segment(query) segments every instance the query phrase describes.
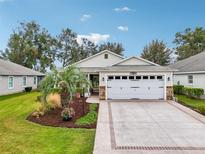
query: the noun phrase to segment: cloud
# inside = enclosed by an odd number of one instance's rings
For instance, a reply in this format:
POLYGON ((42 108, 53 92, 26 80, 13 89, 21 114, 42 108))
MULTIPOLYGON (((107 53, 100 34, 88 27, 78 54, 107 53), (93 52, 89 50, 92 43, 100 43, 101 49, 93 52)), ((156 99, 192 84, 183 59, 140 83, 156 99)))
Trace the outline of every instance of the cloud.
POLYGON ((130 7, 125 6, 121 8, 115 8, 114 11, 117 12, 123 12, 136 11, 133 9, 128 8, 130 7))
POLYGON ((92 16, 89 14, 83 14, 80 19, 81 23, 82 22, 89 20, 92 16))
POLYGON ((102 41, 107 41, 110 37, 110 35, 108 34, 101 34, 95 33, 91 33, 88 35, 78 35, 77 38, 77 42, 80 44, 82 44, 82 38, 85 38, 94 43, 97 44, 102 41))
POLYGON ((126 32, 124 31, 128 31, 128 27, 126 26, 118 26, 118 28, 117 26, 118 30, 126 32))

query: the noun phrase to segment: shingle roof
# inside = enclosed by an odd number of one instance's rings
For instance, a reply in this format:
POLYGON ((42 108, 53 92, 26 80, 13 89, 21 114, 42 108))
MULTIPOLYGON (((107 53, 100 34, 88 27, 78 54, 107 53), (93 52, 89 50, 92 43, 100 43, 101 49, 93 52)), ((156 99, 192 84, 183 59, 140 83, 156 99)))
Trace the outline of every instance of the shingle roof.
POLYGON ((130 65, 128 66, 124 65, 122 66, 118 66, 102 67, 82 67, 79 69, 83 72, 113 72, 111 71, 116 72, 121 72, 121 71, 125 72, 129 71, 127 72, 133 72, 138 71, 142 72, 146 71, 153 72, 153 71, 155 72, 160 71, 158 72, 162 71, 167 72, 168 70, 168 72, 172 71, 176 71, 178 70, 168 67, 161 66, 157 66, 141 65, 134 65, 130 66, 130 65))
POLYGON ((43 76, 46 74, 41 73, 25 67, 15 63, 1 59, 0 60, 0 75, 26 75, 39 76, 43 76))
POLYGON ((190 72, 205 71, 205 51, 203 52, 202 52, 198 54, 183 60, 179 61, 176 63, 169 66, 169 67, 174 68, 179 70, 179 72, 190 72))
POLYGON ((153 66, 149 65, 151 66, 147 65, 131 65, 133 66, 129 65, 125 65, 121 66, 113 66, 107 67, 105 71, 151 71, 149 72, 155 71, 153 72, 162 71, 176 71, 176 69, 171 68, 163 66, 153 66))

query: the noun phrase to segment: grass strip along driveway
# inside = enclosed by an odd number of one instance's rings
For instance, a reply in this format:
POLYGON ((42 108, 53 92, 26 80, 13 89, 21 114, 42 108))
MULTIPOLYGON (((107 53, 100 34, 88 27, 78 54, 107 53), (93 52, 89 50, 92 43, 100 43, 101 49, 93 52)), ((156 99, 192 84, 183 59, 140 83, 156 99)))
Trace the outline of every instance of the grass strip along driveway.
POLYGON ((179 103, 181 103, 181 104, 186 106, 196 111, 201 113, 201 114, 205 115, 205 100, 195 99, 188 98, 187 96, 183 95, 176 95, 177 98, 179 103))
POLYGON ((34 109, 36 104, 36 97, 40 94, 37 92, 30 93, 26 93, 16 94, 5 96, 0 96, 0 153, 4 153, 31 154, 41 153, 42 154, 46 153, 65 154, 67 153, 72 154, 88 154, 92 153, 94 141, 95 131, 94 129, 72 129, 55 127, 51 127, 43 126, 27 121, 26 118, 34 109))

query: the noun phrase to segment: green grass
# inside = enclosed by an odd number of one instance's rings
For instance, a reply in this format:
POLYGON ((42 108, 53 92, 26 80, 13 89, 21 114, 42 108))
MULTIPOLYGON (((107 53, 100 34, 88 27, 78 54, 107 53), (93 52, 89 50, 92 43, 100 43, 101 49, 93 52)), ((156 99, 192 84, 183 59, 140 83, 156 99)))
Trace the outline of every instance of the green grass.
POLYGON ((86 125, 94 123, 97 121, 97 113, 96 108, 97 110, 97 104, 90 104, 89 108, 90 110, 87 114, 76 121, 76 124, 79 125, 86 125))
POLYGON ((0 96, 0 153, 3 154, 38 154, 36 153, 43 154, 88 154, 92 153, 93 146, 95 133, 95 129, 73 129, 43 126, 27 121, 26 118, 34 109, 37 103, 35 101, 36 97, 40 94, 37 92, 32 92, 30 93, 26 93, 16 94, 4 96, 0 96))
POLYGON ((181 103, 186 106, 198 111, 203 114, 205 115, 205 100, 195 99, 188 98, 187 96, 183 95, 176 95, 176 96, 180 103, 181 103))

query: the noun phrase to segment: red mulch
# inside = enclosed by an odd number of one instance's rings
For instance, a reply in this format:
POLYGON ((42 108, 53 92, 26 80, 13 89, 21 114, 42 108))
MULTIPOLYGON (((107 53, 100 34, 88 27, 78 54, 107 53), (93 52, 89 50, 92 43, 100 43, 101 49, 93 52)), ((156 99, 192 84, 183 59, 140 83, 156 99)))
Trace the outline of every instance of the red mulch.
POLYGON ((30 114, 27 118, 27 120, 43 125, 57 127, 77 128, 84 128, 91 129, 96 128, 96 123, 95 123, 88 125, 76 125, 75 122, 76 120, 85 115, 89 112, 89 103, 85 103, 85 113, 83 113, 83 106, 82 99, 78 99, 80 100, 76 100, 68 106, 72 107, 75 111, 75 116, 71 119, 73 120, 67 121, 63 121, 62 116, 61 118, 61 113, 62 109, 58 109, 52 110, 45 114, 45 115, 38 118, 36 118, 31 115, 30 114))

